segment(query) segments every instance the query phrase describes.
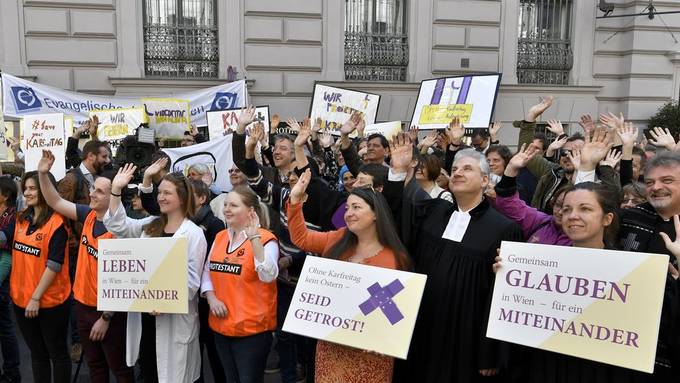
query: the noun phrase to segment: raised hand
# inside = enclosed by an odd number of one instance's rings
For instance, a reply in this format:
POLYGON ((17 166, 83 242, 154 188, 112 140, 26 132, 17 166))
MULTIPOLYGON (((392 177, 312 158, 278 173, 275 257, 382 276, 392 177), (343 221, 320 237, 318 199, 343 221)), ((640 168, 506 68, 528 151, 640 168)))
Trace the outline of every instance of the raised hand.
POLYGON ((260 226, 259 218, 256 212, 255 211, 251 211, 248 216, 248 220, 244 228, 247 237, 249 238, 258 234, 260 226))
POLYGON ((357 127, 363 118, 359 112, 356 112, 352 114, 352 115, 342 126, 339 132, 343 135, 350 135, 357 127))
POLYGON ((458 117, 454 117, 446 129, 446 133, 449 138, 450 143, 455 145, 460 143, 460 141, 464 135, 464 129, 458 117))
POLYGON ((624 125, 617 129, 617 133, 622 142, 623 145, 633 147, 637 139, 639 131, 637 127, 633 123, 629 122, 625 122, 624 125))
POLYGON ((256 122, 251 130, 246 143, 246 147, 252 150, 257 146, 257 143, 261 141, 265 137, 264 130, 264 125, 260 122, 256 122))
POLYGON ((256 108, 253 106, 249 106, 243 109, 242 109, 238 119, 237 132, 239 134, 244 134, 246 127, 254 121, 256 112, 256 108))
POLYGON ((519 151, 514 155, 508 163, 504 172, 505 175, 511 177, 516 177, 520 169, 525 167, 534 156, 539 153, 539 149, 532 145, 523 144, 519 151))
POLYGON ((547 129, 558 137, 564 134, 564 128, 561 122, 561 121, 554 119, 549 119, 551 120, 547 120, 548 124, 545 129, 547 129))
POLYGON ((591 132, 596 128, 595 123, 592 118, 589 114, 585 114, 580 117, 580 121, 579 124, 584 130, 586 136, 589 136, 591 132))
POLYGON ((607 114, 600 114, 600 121, 607 126, 612 129, 619 129, 623 128, 625 122, 625 118, 621 112, 618 117, 609 111, 607 114))
POLYGON ((55 157, 50 150, 42 150, 42 157, 39 161, 37 169, 39 173, 48 173, 50 170, 55 161, 55 157))
MULTIPOLYGON (((149 166, 148 166, 144 172, 144 176, 145 180, 147 177, 150 179, 159 174, 162 170, 166 168, 168 162, 168 158, 166 157, 162 157, 149 166)), ((119 173, 120 175, 120 170, 119 173)))
POLYGON ((437 137, 437 133, 436 131, 432 131, 432 133, 426 136, 419 142, 418 146, 421 147, 428 148, 432 146, 436 143, 437 137))
POLYGON ((419 128, 418 126, 413 125, 409 128, 408 132, 409 138, 410 138, 412 142, 416 142, 418 138, 419 128))
POLYGON ((121 191, 127 186, 134 176, 135 171, 137 170, 137 166, 130 163, 126 163, 123 167, 119 169, 117 174, 112 181, 111 194, 121 194, 121 191))
POLYGON ((301 126, 298 125, 299 129, 298 134, 294 142, 294 145, 299 147, 304 146, 307 142, 312 133, 309 118, 306 118, 301 126))
POLYGON ((598 163, 605 158, 612 145, 609 138, 609 133, 604 129, 596 129, 592 136, 588 135, 585 138, 585 144, 581 150, 581 161, 582 168, 578 170, 587 171, 594 170, 598 163))
POLYGON ((673 220, 675 229, 676 237, 674 241, 671 241, 667 233, 661 232, 659 233, 663 240, 667 249, 674 255, 680 263, 680 219, 678 215, 674 215, 673 220))
POLYGON ((549 96, 545 97, 542 97, 539 103, 531 107, 527 113, 525 121, 529 122, 533 122, 546 110, 551 106, 554 100, 554 96, 549 96))
POLYGON ((356 125, 357 133, 357 137, 362 138, 364 137, 364 133, 366 126, 366 122, 362 114, 361 117, 356 125))
POLYGON ((329 133, 325 132, 319 136, 319 141, 322 147, 324 148, 328 148, 332 146, 334 142, 333 136, 329 133))
POLYGON ((607 155, 599 164, 602 166, 609 166, 613 168, 615 168, 617 164, 618 164, 622 157, 622 152, 620 152, 614 149, 610 149, 607 155))
POLYGON ((276 130, 278 127, 280 123, 280 118, 278 114, 274 114, 271 119, 270 122, 270 128, 271 132, 276 132, 276 130))
POLYGON ((322 128, 323 120, 319 117, 317 117, 314 123, 312 130, 313 132, 317 132, 317 133, 321 132, 322 128))
POLYGON ((306 190, 308 186, 311 179, 311 172, 308 168, 299 178, 297 183, 295 185, 291 190, 289 199, 290 203, 294 204, 299 203, 304 201, 306 194, 306 190))
POLYGON ((655 127, 649 130, 649 133, 652 139, 648 142, 658 147, 662 147, 668 150, 674 150, 676 146, 676 143, 672 135, 668 129, 664 129, 660 127, 655 127))
POLYGON ((498 138, 498 134, 502 127, 502 125, 500 121, 496 121, 490 125, 489 130, 490 138, 492 142, 498 141, 497 136, 498 138))
POLYGON ((561 139, 557 138, 549 145, 546 154, 553 153, 557 151, 563 147, 566 143, 568 139, 568 137, 562 137, 561 139))
POLYGON ((413 156, 413 148, 411 140, 408 134, 404 133, 396 134, 390 143, 391 167, 397 172, 402 173, 407 172, 413 156))

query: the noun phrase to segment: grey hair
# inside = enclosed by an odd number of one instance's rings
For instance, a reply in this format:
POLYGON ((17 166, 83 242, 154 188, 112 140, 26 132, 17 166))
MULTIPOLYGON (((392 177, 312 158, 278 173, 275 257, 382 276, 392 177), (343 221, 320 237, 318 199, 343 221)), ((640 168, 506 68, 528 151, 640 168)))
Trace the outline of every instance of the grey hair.
POLYGON ((651 170, 658 167, 680 167, 680 153, 673 151, 661 151, 645 163, 643 174, 645 174, 651 170))
POLYGON ((455 156, 453 163, 454 165, 459 160, 463 158, 471 158, 477 160, 479 164, 480 169, 483 175, 489 176, 490 172, 490 168, 486 157, 483 153, 471 148, 467 148, 469 149, 464 149, 459 151, 455 156))
POLYGON ((206 164, 200 163, 196 163, 191 165, 188 169, 189 170, 193 170, 202 175, 208 173, 210 173, 210 169, 206 164))

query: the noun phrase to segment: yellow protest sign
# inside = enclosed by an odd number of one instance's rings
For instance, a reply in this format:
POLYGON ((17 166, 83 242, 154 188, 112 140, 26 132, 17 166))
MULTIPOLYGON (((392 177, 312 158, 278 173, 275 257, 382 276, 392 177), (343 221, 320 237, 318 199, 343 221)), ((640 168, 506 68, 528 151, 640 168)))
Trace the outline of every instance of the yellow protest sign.
POLYGON ((458 117, 462 124, 467 124, 470 120, 473 109, 473 104, 451 104, 449 105, 427 105, 423 106, 418 123, 422 125, 427 124, 449 124, 453 118, 458 117))

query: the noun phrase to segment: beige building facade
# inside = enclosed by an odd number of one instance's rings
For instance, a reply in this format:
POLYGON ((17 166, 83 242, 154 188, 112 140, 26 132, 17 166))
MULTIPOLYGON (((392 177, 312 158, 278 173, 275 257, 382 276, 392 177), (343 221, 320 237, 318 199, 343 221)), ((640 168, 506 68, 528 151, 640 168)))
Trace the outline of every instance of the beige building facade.
MULTIPOLYGON (((504 122, 503 138, 510 141, 518 134, 508 123, 519 118, 542 95, 552 94, 558 99, 544 118, 557 118, 573 127, 582 113, 620 112, 642 125, 663 103, 678 99, 680 91, 680 14, 596 19, 602 15, 595 0, 502 0, 411 0, 402 2, 403 35, 407 45, 404 81, 345 80, 345 30, 349 22, 348 9, 362 0, 211 0, 215 29, 215 71, 212 76, 180 78, 172 75, 149 74, 145 56, 154 44, 147 41, 145 19, 153 7, 168 2, 193 6, 206 0, 1 0, 0 5, 0 70, 45 84, 86 93, 128 95, 166 95, 181 90, 206 87, 226 81, 229 66, 237 67, 237 78, 248 78, 251 103, 270 106, 271 112, 287 116, 303 117, 308 113, 313 83, 317 81, 381 94, 382 98, 378 116, 379 121, 410 120, 421 79, 479 72, 502 72, 503 76, 494 118, 504 122), (545 60, 554 59, 560 65, 567 63, 572 67, 561 70, 562 81, 526 81, 522 66, 531 66, 532 57, 518 51, 527 47, 520 39, 532 34, 539 43, 532 43, 545 60), (563 50, 540 52, 543 42, 557 23, 563 50), (534 26, 526 24, 534 16, 534 26)), ((618 0, 612 16, 642 12, 650 2, 618 0)), ((653 1, 657 12, 680 11, 680 1, 653 1)), ((395 1, 375 0, 379 5, 395 1)))

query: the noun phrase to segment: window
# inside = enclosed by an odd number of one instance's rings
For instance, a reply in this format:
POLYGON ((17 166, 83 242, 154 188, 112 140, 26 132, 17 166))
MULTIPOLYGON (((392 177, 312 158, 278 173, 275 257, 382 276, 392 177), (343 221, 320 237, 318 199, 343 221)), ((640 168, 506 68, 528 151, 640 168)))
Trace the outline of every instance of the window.
POLYGON ((517 72, 518 82, 522 84, 535 84, 568 85, 569 81, 569 74, 573 65, 573 55, 571 47, 572 0, 520 0, 519 13, 518 43, 517 58, 517 72))
POLYGON ((217 38, 217 9, 215 0, 144 0, 144 48, 145 72, 147 77, 213 78, 217 78, 219 61, 217 38))
POLYGON ((345 0, 345 64, 344 68, 346 80, 381 81, 406 81, 406 77, 409 55, 405 12, 406 8, 406 0, 345 0))

